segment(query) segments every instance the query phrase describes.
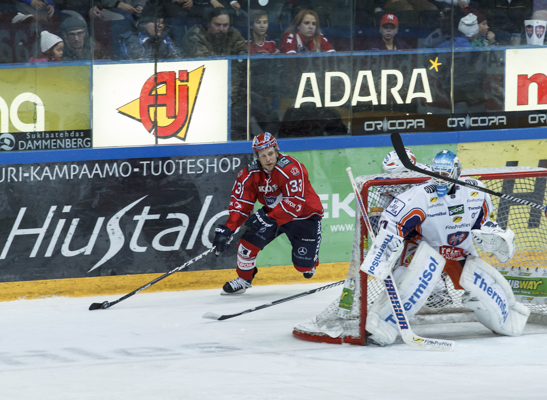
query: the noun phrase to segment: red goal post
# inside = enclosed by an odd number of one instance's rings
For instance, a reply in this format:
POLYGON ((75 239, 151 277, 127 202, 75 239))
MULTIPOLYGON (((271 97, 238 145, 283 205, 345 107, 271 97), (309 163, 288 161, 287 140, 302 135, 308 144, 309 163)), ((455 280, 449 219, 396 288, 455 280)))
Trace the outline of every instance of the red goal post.
MULTIPOLYGON (((496 209, 491 216, 503 229, 510 228, 515 232, 515 255, 507 264, 501 264, 496 258, 477 249, 481 258, 497 269, 509 280, 517 299, 530 308, 531 312, 529 323, 547 324, 547 221, 542 211, 495 196, 490 196, 496 209)), ((365 224, 357 206, 351 256, 346 281, 355 281, 351 311, 345 314, 339 312, 341 292, 325 310, 310 320, 297 324, 293 330, 293 335, 303 340, 332 343, 366 344, 365 326, 367 309, 384 290, 382 283, 360 271, 359 267, 370 245, 365 224)), ((502 167, 463 170, 462 176, 481 180, 488 189, 518 197, 540 204, 547 204, 547 169, 527 167, 502 167)), ((396 176, 385 174, 357 177, 356 180, 373 227, 376 231, 380 214, 393 197, 405 191, 413 185, 426 181, 431 178, 412 172, 396 176)), ((476 321, 472 311, 464 307, 461 301, 462 290, 455 290, 450 279, 446 279, 446 287, 450 304, 445 301, 430 301, 410 320, 410 324, 426 324, 476 321)), ((344 290, 344 298, 349 293, 344 290)))

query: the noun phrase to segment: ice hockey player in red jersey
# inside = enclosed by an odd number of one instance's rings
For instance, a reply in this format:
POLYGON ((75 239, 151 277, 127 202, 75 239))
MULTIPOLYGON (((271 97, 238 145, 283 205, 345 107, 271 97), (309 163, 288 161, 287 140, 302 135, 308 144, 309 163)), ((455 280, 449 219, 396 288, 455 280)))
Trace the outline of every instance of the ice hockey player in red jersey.
POLYGON ((318 256, 321 240, 321 220, 323 216, 323 208, 320 200, 309 180, 305 166, 293 157, 279 153, 279 148, 275 137, 266 131, 255 137, 252 146, 256 160, 239 172, 232 190, 229 208, 229 217, 225 225, 219 225, 215 230, 215 237, 213 243, 217 256, 226 249, 235 230, 245 223, 246 230, 239 241, 237 255, 237 278, 226 283, 221 294, 241 294, 251 287, 252 281, 257 272, 256 261, 257 254, 267 245, 281 234, 286 234, 292 246, 292 259, 295 269, 309 279, 315 274, 315 268, 319 262, 318 256), (256 201, 263 205, 256 213, 252 213, 256 201))

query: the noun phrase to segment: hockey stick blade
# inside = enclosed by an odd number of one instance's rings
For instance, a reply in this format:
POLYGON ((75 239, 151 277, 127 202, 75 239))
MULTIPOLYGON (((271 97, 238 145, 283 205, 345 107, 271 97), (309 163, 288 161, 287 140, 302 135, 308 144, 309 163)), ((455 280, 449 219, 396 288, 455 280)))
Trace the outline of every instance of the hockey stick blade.
POLYGON ((160 281, 176 272, 180 271, 185 268, 189 265, 197 261, 214 251, 215 247, 213 246, 212 248, 206 251, 192 259, 188 261, 184 264, 162 275, 148 283, 114 301, 110 302, 106 301, 102 303, 94 303, 90 305, 89 310, 107 309, 120 302, 134 295, 160 281))
POLYGON ((209 312, 205 313, 201 318, 216 320, 224 320, 229 319, 252 312, 256 311, 273 306, 299 298, 304 297, 308 295, 334 287, 344 283, 346 281, 342 280, 342 281, 335 282, 321 287, 304 292, 284 298, 242 311, 238 313, 225 315, 220 315, 215 313, 209 312))
POLYGON ((470 183, 443 176, 434 172, 425 170, 418 167, 411 162, 406 153, 404 144, 399 133, 391 133, 391 139, 394 149, 405 168, 429 176, 450 182, 495 196, 503 198, 520 204, 525 205, 542 210, 545 216, 547 217, 547 206, 542 205, 505 194, 493 191, 489 189, 474 185, 470 183))
POLYGON ((402 340, 407 344, 413 347, 424 350, 443 351, 449 352, 454 350, 455 346, 455 341, 445 340, 424 338, 415 334, 412 330, 402 306, 397 289, 390 275, 384 281, 388 296, 391 303, 393 312, 398 324, 402 340))
POLYGON ((106 301, 102 303, 93 303, 90 305, 89 310, 104 309, 108 308, 110 307, 110 303, 107 301, 106 301))
POLYGON ((222 316, 218 314, 210 312, 207 312, 201 317, 205 319, 220 320, 222 316))

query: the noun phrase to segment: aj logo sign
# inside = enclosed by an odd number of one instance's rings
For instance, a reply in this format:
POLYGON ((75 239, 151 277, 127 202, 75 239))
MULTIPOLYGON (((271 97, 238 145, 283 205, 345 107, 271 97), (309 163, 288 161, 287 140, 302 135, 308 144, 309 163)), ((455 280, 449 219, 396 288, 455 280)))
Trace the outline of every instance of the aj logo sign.
POLYGON ((185 140, 203 76, 206 67, 202 66, 190 72, 186 70, 160 72, 147 79, 141 90, 139 98, 117 109, 121 114, 139 121, 149 133, 154 133, 160 138, 166 139, 177 136, 180 140, 185 140), (157 126, 157 132, 153 132, 157 126))

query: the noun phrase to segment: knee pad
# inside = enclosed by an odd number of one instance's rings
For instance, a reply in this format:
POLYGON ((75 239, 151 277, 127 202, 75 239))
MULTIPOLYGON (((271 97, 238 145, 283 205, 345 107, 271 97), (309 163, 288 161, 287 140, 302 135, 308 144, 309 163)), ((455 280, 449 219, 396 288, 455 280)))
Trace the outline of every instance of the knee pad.
POLYGON ((517 336, 521 335, 530 314, 529 309, 521 303, 517 303, 509 283, 497 270, 484 261, 477 257, 469 256, 464 267, 460 281, 460 285, 471 293, 462 299, 465 306, 473 310, 479 322, 494 332, 510 336, 517 336))

